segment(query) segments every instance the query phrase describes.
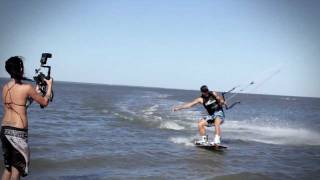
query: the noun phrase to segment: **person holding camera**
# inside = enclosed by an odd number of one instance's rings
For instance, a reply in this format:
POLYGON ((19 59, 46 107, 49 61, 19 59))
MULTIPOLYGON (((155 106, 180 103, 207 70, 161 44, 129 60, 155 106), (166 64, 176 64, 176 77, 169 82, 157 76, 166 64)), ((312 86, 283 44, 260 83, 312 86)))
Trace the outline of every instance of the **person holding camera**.
POLYGON ((45 95, 43 96, 39 94, 39 90, 30 84, 22 83, 24 71, 23 61, 20 56, 15 56, 8 59, 5 64, 5 69, 11 75, 11 80, 3 86, 2 97, 4 105, 4 114, 2 120, 2 125, 0 134, 4 158, 5 169, 3 173, 2 180, 13 179, 20 179, 20 176, 25 177, 28 173, 29 158, 28 135, 28 131, 27 104, 29 97, 38 103, 43 106, 47 106, 52 95, 52 77, 48 80, 43 78, 47 85, 47 90, 45 95))

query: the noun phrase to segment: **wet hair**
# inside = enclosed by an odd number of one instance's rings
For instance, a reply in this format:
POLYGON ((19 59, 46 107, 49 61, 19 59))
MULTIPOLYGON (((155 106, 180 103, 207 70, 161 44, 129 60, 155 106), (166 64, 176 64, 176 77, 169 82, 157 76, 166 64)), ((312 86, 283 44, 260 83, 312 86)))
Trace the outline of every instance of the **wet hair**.
POLYGON ((16 82, 17 83, 21 84, 22 82, 24 72, 24 68, 23 64, 22 57, 16 56, 12 56, 14 57, 11 57, 6 61, 5 66, 6 71, 10 74, 11 78, 13 78, 16 82))
POLYGON ((206 85, 202 85, 204 86, 201 86, 200 90, 202 93, 206 93, 210 91, 209 90, 207 86, 206 85))

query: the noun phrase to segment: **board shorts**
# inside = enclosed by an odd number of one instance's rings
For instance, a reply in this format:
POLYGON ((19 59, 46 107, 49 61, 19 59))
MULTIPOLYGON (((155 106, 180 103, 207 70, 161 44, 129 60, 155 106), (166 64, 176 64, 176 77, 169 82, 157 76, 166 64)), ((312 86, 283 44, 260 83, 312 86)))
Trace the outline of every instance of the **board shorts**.
POLYGON ((0 136, 2 144, 2 147, 5 167, 10 173, 11 171, 12 166, 16 168, 19 172, 22 177, 23 177, 27 176, 29 167, 29 158, 28 135, 28 130, 26 129, 17 128, 8 126, 2 126, 1 129, 0 136))
POLYGON ((208 124, 207 127, 211 127, 214 126, 214 122, 217 117, 219 117, 221 120, 221 124, 224 122, 225 116, 224 112, 221 110, 214 112, 214 114, 213 115, 209 115, 205 117, 204 116, 204 120, 206 120, 208 124))

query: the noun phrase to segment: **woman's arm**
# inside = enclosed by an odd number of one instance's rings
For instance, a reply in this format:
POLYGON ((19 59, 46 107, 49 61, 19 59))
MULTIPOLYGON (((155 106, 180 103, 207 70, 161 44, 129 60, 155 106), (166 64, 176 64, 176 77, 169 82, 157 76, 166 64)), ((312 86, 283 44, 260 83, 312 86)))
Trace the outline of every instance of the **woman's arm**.
POLYGON ((45 96, 44 97, 40 95, 37 91, 32 85, 28 85, 28 96, 29 96, 35 101, 41 105, 46 107, 48 105, 50 98, 52 94, 51 95, 52 91, 52 79, 48 80, 45 79, 45 80, 47 84, 47 91, 45 96))

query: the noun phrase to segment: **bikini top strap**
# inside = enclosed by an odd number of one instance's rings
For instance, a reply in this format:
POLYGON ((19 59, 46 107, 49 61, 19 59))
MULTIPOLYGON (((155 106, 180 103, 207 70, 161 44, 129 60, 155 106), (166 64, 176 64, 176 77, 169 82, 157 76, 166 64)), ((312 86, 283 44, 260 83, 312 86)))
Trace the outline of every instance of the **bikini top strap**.
POLYGON ((8 89, 5 96, 4 103, 5 104, 9 105, 13 104, 19 106, 27 106, 25 105, 17 104, 12 101, 11 89, 17 84, 15 82, 14 85, 13 84, 10 88, 8 84, 7 85, 8 89), (6 102, 6 98, 8 94, 9 92, 10 100, 12 102, 6 102))

